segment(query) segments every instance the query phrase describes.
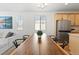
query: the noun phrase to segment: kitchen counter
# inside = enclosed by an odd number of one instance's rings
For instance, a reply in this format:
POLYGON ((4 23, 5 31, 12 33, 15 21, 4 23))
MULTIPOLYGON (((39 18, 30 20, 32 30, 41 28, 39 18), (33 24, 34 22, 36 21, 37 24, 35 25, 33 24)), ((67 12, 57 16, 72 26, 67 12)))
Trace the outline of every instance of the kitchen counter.
POLYGON ((73 33, 69 33, 69 47, 71 54, 75 55, 79 55, 79 32, 71 32, 73 33))
POLYGON ((72 33, 75 34, 73 33, 78 34, 79 32, 75 31, 76 32, 70 32, 72 33))
POLYGON ((70 32, 72 33, 79 33, 79 30, 74 30, 72 31, 70 32))
POLYGON ((79 32, 72 32, 68 34, 70 35, 68 36, 79 36, 79 32))

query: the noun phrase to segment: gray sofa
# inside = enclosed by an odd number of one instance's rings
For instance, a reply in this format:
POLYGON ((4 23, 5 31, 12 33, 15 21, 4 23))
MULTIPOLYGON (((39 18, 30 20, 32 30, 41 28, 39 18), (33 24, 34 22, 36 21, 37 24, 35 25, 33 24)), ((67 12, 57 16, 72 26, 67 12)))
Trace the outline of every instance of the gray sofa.
POLYGON ((13 45, 13 41, 17 39, 22 38, 22 36, 17 35, 19 34, 14 34, 14 35, 10 37, 6 37, 6 35, 3 36, 5 37, 1 36, 0 39, 0 54, 4 53, 6 51, 11 48, 14 44, 13 45))

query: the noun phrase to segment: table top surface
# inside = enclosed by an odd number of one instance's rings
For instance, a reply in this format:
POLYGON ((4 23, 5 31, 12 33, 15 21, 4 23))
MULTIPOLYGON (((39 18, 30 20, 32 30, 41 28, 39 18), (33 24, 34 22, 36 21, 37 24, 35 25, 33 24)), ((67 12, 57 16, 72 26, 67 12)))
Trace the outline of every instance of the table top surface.
POLYGON ((11 55, 65 55, 63 54, 68 55, 68 53, 58 45, 52 40, 54 39, 50 39, 45 35, 47 34, 43 34, 41 38, 42 39, 38 39, 38 37, 35 33, 34 35, 25 40, 22 44, 11 53, 11 55))

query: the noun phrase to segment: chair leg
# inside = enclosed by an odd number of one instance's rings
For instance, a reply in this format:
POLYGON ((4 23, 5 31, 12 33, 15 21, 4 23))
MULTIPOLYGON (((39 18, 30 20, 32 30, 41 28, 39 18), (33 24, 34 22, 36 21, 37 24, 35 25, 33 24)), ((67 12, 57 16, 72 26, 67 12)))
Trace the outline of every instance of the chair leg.
POLYGON ((62 47, 64 50, 64 47, 68 45, 68 42, 66 41, 64 41, 62 47))
POLYGON ((13 42, 16 48, 18 47, 18 46, 17 42, 13 42))

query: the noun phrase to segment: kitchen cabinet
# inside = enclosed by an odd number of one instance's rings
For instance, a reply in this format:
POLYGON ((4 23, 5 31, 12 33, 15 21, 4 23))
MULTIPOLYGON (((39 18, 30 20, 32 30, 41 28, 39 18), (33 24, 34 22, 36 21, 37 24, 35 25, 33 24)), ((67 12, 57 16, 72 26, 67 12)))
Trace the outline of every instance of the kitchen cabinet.
POLYGON ((64 13, 66 14, 61 13, 57 13, 55 16, 55 19, 58 20, 67 20, 68 18, 68 14, 64 13))
POLYGON ((55 20, 63 20, 63 15, 61 14, 55 14, 55 20))
POLYGON ((74 55, 79 55, 79 33, 70 33, 69 36, 69 45, 70 53, 74 55))
POLYGON ((62 15, 63 20, 67 20, 68 18, 68 14, 65 13, 63 14, 62 15))
POLYGON ((79 14, 75 14, 75 25, 79 25, 79 14))
POLYGON ((68 14, 68 19, 66 19, 71 21, 71 25, 75 25, 75 15, 73 14, 68 14))
POLYGON ((55 18, 55 20, 70 20, 71 21, 71 25, 79 25, 79 19, 78 21, 79 17, 79 13, 77 16, 76 13, 56 13, 55 18))

